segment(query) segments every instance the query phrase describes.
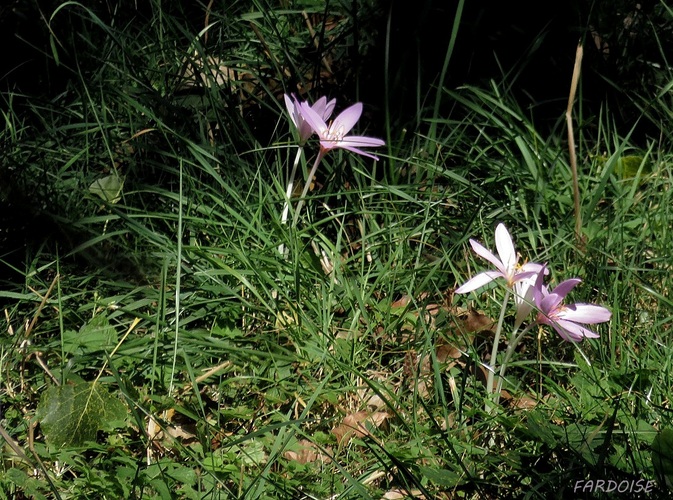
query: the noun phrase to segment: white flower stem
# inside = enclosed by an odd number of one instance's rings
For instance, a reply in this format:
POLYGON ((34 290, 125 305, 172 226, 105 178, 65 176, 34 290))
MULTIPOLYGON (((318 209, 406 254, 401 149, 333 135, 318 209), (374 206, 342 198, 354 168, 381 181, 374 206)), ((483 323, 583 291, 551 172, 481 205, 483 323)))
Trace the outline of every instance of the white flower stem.
POLYGON ((294 215, 292 225, 295 228, 302 208, 304 204, 304 199, 310 187, 311 182, 321 160, 324 155, 324 151, 321 149, 317 156, 313 166, 308 176, 294 215))
MULTIPOLYGON (((291 173, 288 179, 284 205, 281 217, 281 224, 286 224, 288 219, 290 200, 294 188, 294 183, 296 172, 301 156, 303 150, 303 146, 298 146, 291 173)), ((278 248, 279 252, 282 256, 286 256, 286 250, 284 245, 282 242, 278 248)))
POLYGON ((302 146, 298 146, 292 170, 289 177, 286 191, 285 202, 281 218, 281 223, 284 224, 287 222, 289 210, 289 205, 291 196, 294 189, 294 183, 296 172, 301 156, 303 150, 302 146))
POLYGON ((507 366, 517 346, 523 337, 531 328, 538 323, 533 322, 527 326, 517 335, 517 328, 511 334, 510 341, 503 360, 500 367, 498 383, 495 393, 495 399, 494 404, 496 405, 499 403, 502 387, 507 366))
POLYGON ((491 367, 488 371, 486 393, 487 391, 487 401, 485 407, 486 412, 490 414, 494 405, 492 405, 491 399, 493 391, 495 371, 500 337, 501 335, 504 318, 507 305, 511 292, 512 291, 507 287, 505 294, 494 338, 490 361, 491 367))

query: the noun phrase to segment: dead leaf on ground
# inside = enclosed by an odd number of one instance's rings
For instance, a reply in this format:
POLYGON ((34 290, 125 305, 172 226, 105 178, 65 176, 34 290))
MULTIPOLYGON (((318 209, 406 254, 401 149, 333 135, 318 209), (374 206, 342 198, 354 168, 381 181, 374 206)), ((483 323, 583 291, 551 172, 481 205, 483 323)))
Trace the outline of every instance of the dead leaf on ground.
POLYGON ((382 500, 393 500, 414 498, 423 499, 427 498, 417 489, 411 490, 398 489, 394 489, 387 492, 383 495, 382 500))
POLYGON ((352 437, 362 437, 370 435, 367 425, 377 428, 381 427, 389 416, 386 412, 376 412, 370 413, 365 411, 361 411, 346 416, 340 425, 332 429, 332 434, 334 434, 339 444, 346 444, 352 437))
MULTIPOLYGON (((288 460, 303 464, 316 462, 327 463, 331 462, 330 456, 321 450, 317 445, 310 441, 303 439, 298 442, 298 450, 288 450, 283 453, 283 456, 288 460)), ((328 453, 331 453, 331 449, 327 448, 324 450, 328 453)))
POLYGON ((502 390, 501 395, 501 399, 503 403, 515 409, 523 410, 534 409, 537 405, 537 401, 534 399, 526 395, 522 395, 512 396, 507 390, 502 390))

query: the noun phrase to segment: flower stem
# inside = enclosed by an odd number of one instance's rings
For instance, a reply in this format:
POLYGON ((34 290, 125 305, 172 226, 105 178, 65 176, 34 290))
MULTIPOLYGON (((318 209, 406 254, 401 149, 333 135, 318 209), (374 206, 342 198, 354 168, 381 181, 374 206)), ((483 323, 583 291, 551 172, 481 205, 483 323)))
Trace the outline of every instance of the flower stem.
POLYGON ((523 337, 531 328, 538 323, 533 322, 527 326, 517 335, 517 328, 511 334, 510 341, 503 360, 500 367, 498 383, 495 393, 495 406, 499 403, 504 377, 508 363, 512 356, 517 346, 523 337))
POLYGON ((505 313, 511 290, 507 287, 505 294, 495 334, 493 344, 490 361, 492 368, 488 370, 486 393, 487 391, 487 401, 485 407, 486 412, 490 414, 494 406, 490 400, 493 390, 498 349, 505 313))
POLYGON ((292 225, 295 228, 301 211, 303 207, 305 197, 311 184, 311 181, 316 171, 319 164, 323 157, 325 152, 321 149, 317 156, 313 166, 308 176, 294 215, 292 225))
POLYGON ((292 193, 294 189, 294 183, 296 172, 299 162, 301 155, 303 149, 302 146, 298 146, 292 170, 289 178, 287 187, 286 192, 285 202, 281 218, 281 223, 284 224, 287 222, 289 210, 289 204, 292 193))
MULTIPOLYGON (((290 200, 294 187, 294 183, 296 172, 301 156, 303 150, 303 146, 298 146, 292 169, 288 181, 284 205, 281 217, 281 224, 286 224, 288 217, 290 200)), ((278 248, 279 252, 282 256, 286 256, 285 244, 281 243, 278 248)))

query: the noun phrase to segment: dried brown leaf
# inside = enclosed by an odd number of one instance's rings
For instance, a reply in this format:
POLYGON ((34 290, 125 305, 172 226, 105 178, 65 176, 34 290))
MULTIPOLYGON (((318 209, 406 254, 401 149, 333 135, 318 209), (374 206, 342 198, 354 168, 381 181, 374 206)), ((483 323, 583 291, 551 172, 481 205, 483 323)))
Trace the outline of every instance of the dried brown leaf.
POLYGON ((464 331, 468 333, 480 333, 489 330, 494 326, 495 322, 492 318, 480 312, 470 308, 465 314, 460 317, 462 322, 464 331))
MULTIPOLYGON (((312 442, 306 439, 298 441, 298 450, 289 450, 283 453, 283 456, 288 460, 303 464, 312 463, 318 461, 322 463, 329 463, 332 459, 312 442)), ((326 451, 330 451, 328 448, 326 451)))
POLYGON ((526 395, 519 395, 514 397, 504 389, 501 393, 501 399, 504 403, 513 408, 523 410, 534 409, 537 405, 537 401, 530 397, 526 395))
POLYGON ((402 489, 394 489, 387 492, 383 495, 382 500, 393 500, 413 498, 425 499, 426 498, 420 491, 415 489, 410 491, 402 489))
POLYGON ((346 444, 352 437, 363 437, 371 434, 366 426, 381 427, 389 415, 385 412, 376 412, 370 413, 365 411, 361 411, 346 416, 340 425, 332 429, 332 434, 334 434, 339 444, 346 444))

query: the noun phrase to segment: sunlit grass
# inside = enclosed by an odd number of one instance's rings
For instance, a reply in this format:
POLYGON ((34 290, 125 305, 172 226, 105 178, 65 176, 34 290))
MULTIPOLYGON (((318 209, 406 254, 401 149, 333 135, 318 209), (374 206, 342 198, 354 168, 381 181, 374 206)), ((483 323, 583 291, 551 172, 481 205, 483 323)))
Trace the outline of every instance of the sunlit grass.
MULTIPOLYGON (((670 427, 671 230, 673 161, 666 138, 636 148, 628 131, 615 131, 608 108, 599 117, 577 115, 583 237, 575 239, 570 170, 562 120, 543 131, 509 93, 507 83, 422 91, 418 130, 386 130, 388 146, 378 151, 380 162, 336 151, 324 158, 296 225, 282 223, 287 175, 296 151, 281 93, 310 87, 307 73, 326 60, 303 57, 300 49, 310 37, 306 19, 295 9, 269 11, 263 4, 236 2, 229 12, 212 12, 205 39, 201 18, 194 28, 152 3, 147 33, 112 25, 69 3, 55 16, 77 16, 94 31, 101 50, 71 58, 54 44, 73 76, 63 94, 17 107, 10 91, 2 140, 11 181, 0 187, 0 197, 28 226, 7 234, 16 241, 0 259, 9 276, 0 292, 6 327, 0 350, 3 398, 2 428, 25 457, 10 446, 0 471, 4 495, 217 498, 380 498, 384 495, 481 498, 570 495, 576 479, 656 479, 649 448, 658 430, 670 427), (485 265, 468 250, 467 239, 490 241, 497 222, 507 223, 523 259, 549 263, 554 283, 576 276, 584 281, 571 295, 574 302, 596 302, 613 310, 611 323, 598 327, 601 339, 565 344, 552 330, 534 329, 517 350, 507 373, 501 405, 487 414, 483 366, 488 360, 502 289, 496 286, 462 297, 452 291, 485 265), (80 447, 53 447, 34 417, 40 395, 50 385, 93 381, 105 365, 100 382, 128 406, 128 419, 99 431, 96 441, 80 447), (121 341, 117 349, 85 342, 73 348, 73 340, 102 315, 121 341), (125 179, 119 201, 107 202, 88 190, 93 182, 113 173, 125 179), (196 82, 191 79, 201 60, 219 67, 196 82), (626 156, 642 158, 635 171, 620 169, 626 156)), ((351 18, 335 9, 335 24, 321 28, 327 61, 334 64, 347 53, 340 43, 354 29, 351 18)), ((318 145, 310 141, 299 169, 300 184, 290 205, 290 221, 318 145)), ((355 98, 339 94, 337 114, 355 98)))

